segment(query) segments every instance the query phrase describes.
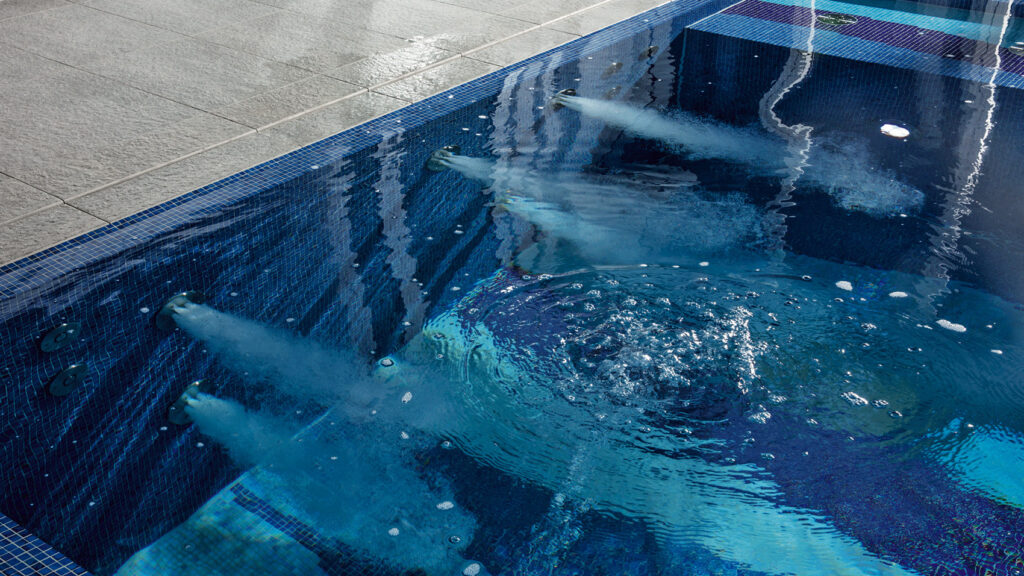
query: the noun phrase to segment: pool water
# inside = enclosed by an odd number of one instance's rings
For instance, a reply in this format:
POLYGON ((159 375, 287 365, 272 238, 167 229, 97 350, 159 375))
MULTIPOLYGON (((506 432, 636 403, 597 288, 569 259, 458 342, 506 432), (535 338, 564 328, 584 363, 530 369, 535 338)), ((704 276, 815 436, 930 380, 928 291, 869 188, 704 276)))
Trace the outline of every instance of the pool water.
MULTIPOLYGON (((300 574, 1018 574, 1024 572, 1024 304, 1024 248, 1015 178, 1024 147, 1017 135, 1024 104, 1011 72, 976 78, 990 60, 962 60, 937 68, 929 53, 908 61, 897 49, 842 55, 807 51, 808 29, 795 22, 787 45, 768 15, 739 38, 725 32, 763 12, 741 5, 671 5, 593 37, 484 79, 468 104, 442 95, 248 174, 254 185, 224 182, 99 236, 4 270, 5 299, 0 310, 11 353, 1 369, 12 383, 2 405, 0 510, 97 574, 141 575, 300 574), (45 383, 70 362, 88 363, 90 377, 66 398, 47 395, 45 383), (81 340, 51 354, 38 349, 47 328, 72 320, 83 325, 81 340), (299 170, 268 185, 281 165, 299 170)), ((988 22, 1006 34, 1018 24, 1009 16, 988 22)))

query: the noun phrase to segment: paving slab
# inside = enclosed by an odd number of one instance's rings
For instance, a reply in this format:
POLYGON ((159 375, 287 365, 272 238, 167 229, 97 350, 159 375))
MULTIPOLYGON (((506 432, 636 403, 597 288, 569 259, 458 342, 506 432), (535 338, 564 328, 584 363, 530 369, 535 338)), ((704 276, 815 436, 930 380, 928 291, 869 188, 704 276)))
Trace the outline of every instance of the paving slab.
POLYGON ((470 56, 473 59, 504 67, 515 63, 535 55, 539 51, 544 51, 572 41, 579 37, 578 35, 546 28, 537 28, 472 52, 470 56))
MULTIPOLYGON (((153 133, 167 131, 201 113, 195 109, 90 73, 0 44, 0 131, 0 171, 53 195, 64 198, 74 196, 144 168, 149 161, 161 162, 173 159, 165 156, 152 157, 141 155, 130 144, 153 133), (121 149, 124 162, 138 161, 127 172, 100 161, 99 151, 121 149)), ((205 145, 213 144, 209 135, 197 134, 198 141, 205 145)))
POLYGON ((564 32, 581 35, 590 34, 623 20, 666 3, 667 0, 611 0, 595 7, 569 16, 546 25, 548 28, 564 32))
POLYGON ((317 75, 279 88, 215 111, 217 115, 250 127, 259 129, 280 121, 285 118, 304 113, 347 97, 364 89, 363 87, 327 76, 317 75))
POLYGON ((69 201, 72 206, 111 222, 124 218, 231 175, 387 113, 403 106, 408 102, 366 92, 257 133, 251 133, 209 151, 158 169, 130 180, 69 201))
POLYGON ((199 36, 204 39, 237 50, 296 67, 320 73, 376 55, 406 47, 405 39, 383 33, 355 28, 350 24, 341 21, 321 19, 315 15, 281 11, 274 14, 222 28, 211 30, 199 36))
POLYGON ((7 263, 160 203, 469 80, 548 49, 662 3, 658 0, 79 0, 0 0, 0 224, 0 264, 7 263))
POLYGON ((408 104, 406 101, 373 92, 364 92, 352 97, 271 127, 265 133, 286 135, 300 147, 313 143, 398 109, 408 104))
POLYGON ((277 8, 249 0, 177 0, 173 2, 166 2, 146 0, 77 0, 83 5, 157 27, 187 35, 196 35, 205 31, 280 12, 277 8))
POLYGON ((8 176, 0 173, 0 198, 4 198, 0 205, 0 224, 22 217, 45 208, 61 204, 61 199, 8 176))
POLYGON ((491 72, 498 70, 499 66, 467 58, 460 58, 429 69, 421 73, 401 79, 374 89, 378 93, 412 102, 418 101, 491 72))
POLYGON ((89 232, 103 226, 108 222, 67 205, 59 205, 54 208, 34 213, 30 215, 4 224, 0 229, 0 245, 4 259, 10 261, 30 255, 55 245, 63 241, 89 232))
POLYGON ((5 0, 0 3, 0 20, 3 20, 35 12, 38 12, 68 5, 70 3, 63 0, 5 0))
POLYGON ((326 74, 330 76, 363 87, 370 87, 396 80, 407 75, 420 71, 444 61, 457 57, 458 53, 443 49, 434 40, 418 40, 399 50, 370 57, 348 65, 342 66, 326 74))
POLYGON ((77 4, 67 5, 0 21, 0 38, 3 42, 35 54, 70 65, 79 65, 102 58, 182 38, 180 34, 77 4))
POLYGON ((501 11, 502 15, 508 17, 526 21, 536 24, 550 23, 554 20, 583 10, 594 9, 608 0, 561 0, 557 1, 545 0, 528 0, 513 6, 509 7, 501 11))
POLYGON ((310 71, 235 50, 197 38, 183 39, 85 64, 84 68, 94 73, 172 100, 206 111, 210 111, 239 102, 257 95, 312 76, 310 71))

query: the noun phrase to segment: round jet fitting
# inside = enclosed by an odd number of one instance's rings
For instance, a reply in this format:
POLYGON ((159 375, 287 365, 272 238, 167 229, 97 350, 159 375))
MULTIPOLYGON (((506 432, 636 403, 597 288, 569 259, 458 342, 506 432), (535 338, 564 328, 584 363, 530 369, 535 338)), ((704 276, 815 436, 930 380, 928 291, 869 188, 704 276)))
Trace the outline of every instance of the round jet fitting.
POLYGON ((556 93, 555 97, 552 99, 551 108, 553 110, 559 110, 565 106, 559 101, 560 97, 571 97, 577 95, 576 89, 568 88, 568 89, 564 89, 556 93))
POLYGON ((68 395, 72 392, 83 382, 87 375, 88 370, 86 364, 82 363, 77 363, 67 367, 55 376, 48 385, 47 390, 50 395, 57 397, 63 397, 68 395))
POLYGON ((53 352, 61 349, 77 341, 80 335, 81 329, 81 323, 77 322, 62 323, 53 328, 45 335, 40 343, 40 349, 44 352, 53 352))
POLYGON ((175 425, 184 426, 192 423, 192 419, 188 414, 185 409, 189 401, 198 397, 200 393, 206 391, 205 380, 198 380, 191 383, 168 409, 168 421, 175 425))
POLYGON ((165 302, 158 313, 155 318, 155 323, 158 329, 165 331, 171 331, 176 328, 176 324, 173 318, 178 309, 190 303, 195 304, 202 304, 206 300, 204 294, 200 291, 186 291, 173 296, 165 302))
POLYGON ((427 161, 425 166, 429 171, 436 172, 442 172, 449 168, 444 162, 453 156, 457 155, 461 152, 461 148, 456 145, 448 145, 433 152, 427 161))

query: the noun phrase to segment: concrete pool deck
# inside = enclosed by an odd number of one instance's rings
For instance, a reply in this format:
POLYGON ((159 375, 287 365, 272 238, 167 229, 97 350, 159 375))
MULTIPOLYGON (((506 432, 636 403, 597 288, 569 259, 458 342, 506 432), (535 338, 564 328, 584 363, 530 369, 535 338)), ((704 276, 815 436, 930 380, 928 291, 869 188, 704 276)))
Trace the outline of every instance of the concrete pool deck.
POLYGON ((665 0, 0 0, 0 266, 123 218, 396 109, 661 5, 665 0))

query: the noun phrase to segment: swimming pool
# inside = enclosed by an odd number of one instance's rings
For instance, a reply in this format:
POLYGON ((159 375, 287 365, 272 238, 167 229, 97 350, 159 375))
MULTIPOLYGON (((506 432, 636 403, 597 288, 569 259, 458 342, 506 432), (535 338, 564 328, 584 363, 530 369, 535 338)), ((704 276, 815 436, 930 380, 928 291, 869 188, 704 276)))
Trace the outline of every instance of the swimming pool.
POLYGON ((933 18, 896 23, 885 9, 835 3, 810 18, 807 5, 749 1, 675 3, 251 170, 1 270, 0 315, 4 340, 0 512, 95 574, 313 574, 388 573, 597 574, 828 573, 1013 574, 1024 568, 1021 410, 1022 250, 1015 176, 1024 150, 1016 131, 1023 111, 1009 4, 978 28, 933 18))

